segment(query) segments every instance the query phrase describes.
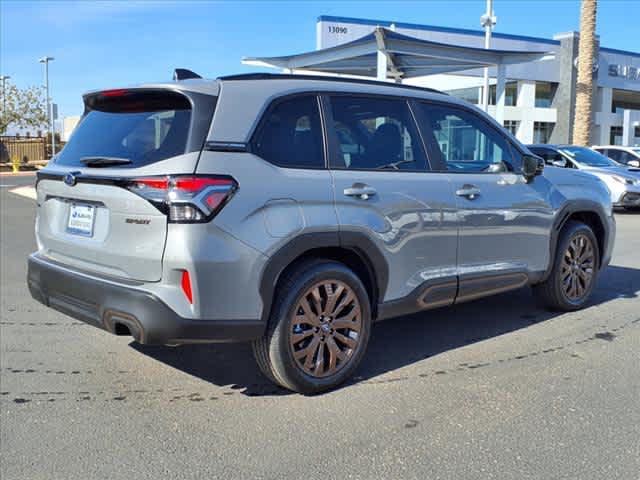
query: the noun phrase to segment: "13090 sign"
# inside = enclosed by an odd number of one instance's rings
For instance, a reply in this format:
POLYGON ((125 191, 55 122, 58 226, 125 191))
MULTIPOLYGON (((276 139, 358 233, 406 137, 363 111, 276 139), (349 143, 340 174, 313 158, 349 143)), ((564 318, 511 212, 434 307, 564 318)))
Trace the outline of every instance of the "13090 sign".
POLYGON ((347 27, 341 26, 335 26, 331 25, 329 26, 328 27, 328 31, 329 33, 340 34, 344 34, 348 33, 348 31, 347 27))

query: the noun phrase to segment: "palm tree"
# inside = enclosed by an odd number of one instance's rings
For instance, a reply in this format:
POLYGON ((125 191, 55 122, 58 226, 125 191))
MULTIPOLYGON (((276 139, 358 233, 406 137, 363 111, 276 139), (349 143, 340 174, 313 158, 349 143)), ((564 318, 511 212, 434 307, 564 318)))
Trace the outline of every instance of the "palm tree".
POLYGON ((589 146, 592 120, 593 80, 593 67, 596 45, 595 30, 596 22, 597 0, 582 0, 581 6, 578 66, 578 73, 576 89, 576 103, 573 129, 573 143, 584 146, 589 146))

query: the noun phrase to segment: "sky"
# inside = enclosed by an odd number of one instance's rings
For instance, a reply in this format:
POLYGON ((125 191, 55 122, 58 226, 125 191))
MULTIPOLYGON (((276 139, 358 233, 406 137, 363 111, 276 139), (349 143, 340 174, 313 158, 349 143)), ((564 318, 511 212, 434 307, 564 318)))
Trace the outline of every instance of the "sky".
MULTIPOLYGON (((220 75, 256 71, 255 67, 241 65, 243 56, 275 56, 315 50, 317 17, 321 15, 343 16, 481 30, 478 19, 485 9, 485 0, 361 1, 186 1, 40 1, 0 0, 0 74, 12 76, 10 81, 21 87, 43 84, 43 71, 38 59, 46 55, 56 58, 50 65, 51 98, 59 105, 59 117, 82 114, 81 94, 89 90, 129 85, 142 82, 171 79, 174 67, 189 68, 210 79, 220 75)), ((494 0, 494 10, 498 20, 495 32, 551 38, 554 34, 579 29, 580 0, 494 0)), ((638 23, 640 16, 640 0, 598 0, 597 30, 602 46, 639 52, 638 23)))

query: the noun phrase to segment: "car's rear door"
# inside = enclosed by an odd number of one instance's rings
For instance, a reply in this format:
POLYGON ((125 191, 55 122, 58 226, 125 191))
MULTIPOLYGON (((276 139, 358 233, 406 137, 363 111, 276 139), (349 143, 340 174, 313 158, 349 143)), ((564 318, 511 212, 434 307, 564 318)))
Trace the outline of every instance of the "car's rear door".
POLYGON ((553 191, 548 180, 540 175, 528 183, 520 172, 521 160, 503 132, 493 126, 478 113, 466 108, 438 102, 417 102, 420 123, 434 168, 449 173, 455 191, 459 223, 458 250, 459 300, 467 300, 523 285, 533 275, 543 272, 549 264, 550 237, 553 212, 549 198, 553 191))
POLYGON ((424 147, 407 100, 401 97, 384 97, 335 94, 324 97, 328 129, 330 168, 334 183, 336 208, 342 236, 351 232, 363 232, 383 255, 389 272, 385 295, 378 300, 388 302, 397 301, 400 308, 391 311, 389 315, 403 313, 403 307, 409 311, 452 303, 457 286, 455 277, 457 224, 453 192, 447 176, 429 173, 424 147))
POLYGON ((66 266, 84 271, 138 281, 159 281, 162 273, 162 260, 167 232, 167 215, 161 209, 162 199, 157 202, 137 193, 152 185, 153 179, 162 179, 165 175, 193 173, 209 122, 195 121, 204 118, 211 119, 215 98, 199 94, 192 98, 176 92, 154 89, 148 90, 114 90, 96 93, 85 97, 86 111, 69 142, 57 156, 38 176, 37 189, 38 212, 36 226, 39 254, 66 266))

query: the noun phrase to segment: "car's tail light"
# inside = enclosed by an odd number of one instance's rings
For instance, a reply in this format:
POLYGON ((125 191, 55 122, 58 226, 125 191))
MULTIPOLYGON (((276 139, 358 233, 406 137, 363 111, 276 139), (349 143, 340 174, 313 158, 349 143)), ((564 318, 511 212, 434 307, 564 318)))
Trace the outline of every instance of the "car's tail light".
POLYGON ((126 186, 129 190, 143 197, 155 205, 168 216, 170 222, 185 223, 205 222, 213 218, 228 201, 237 189, 237 183, 229 177, 195 176, 165 176, 163 177, 142 177, 128 180, 126 186))

